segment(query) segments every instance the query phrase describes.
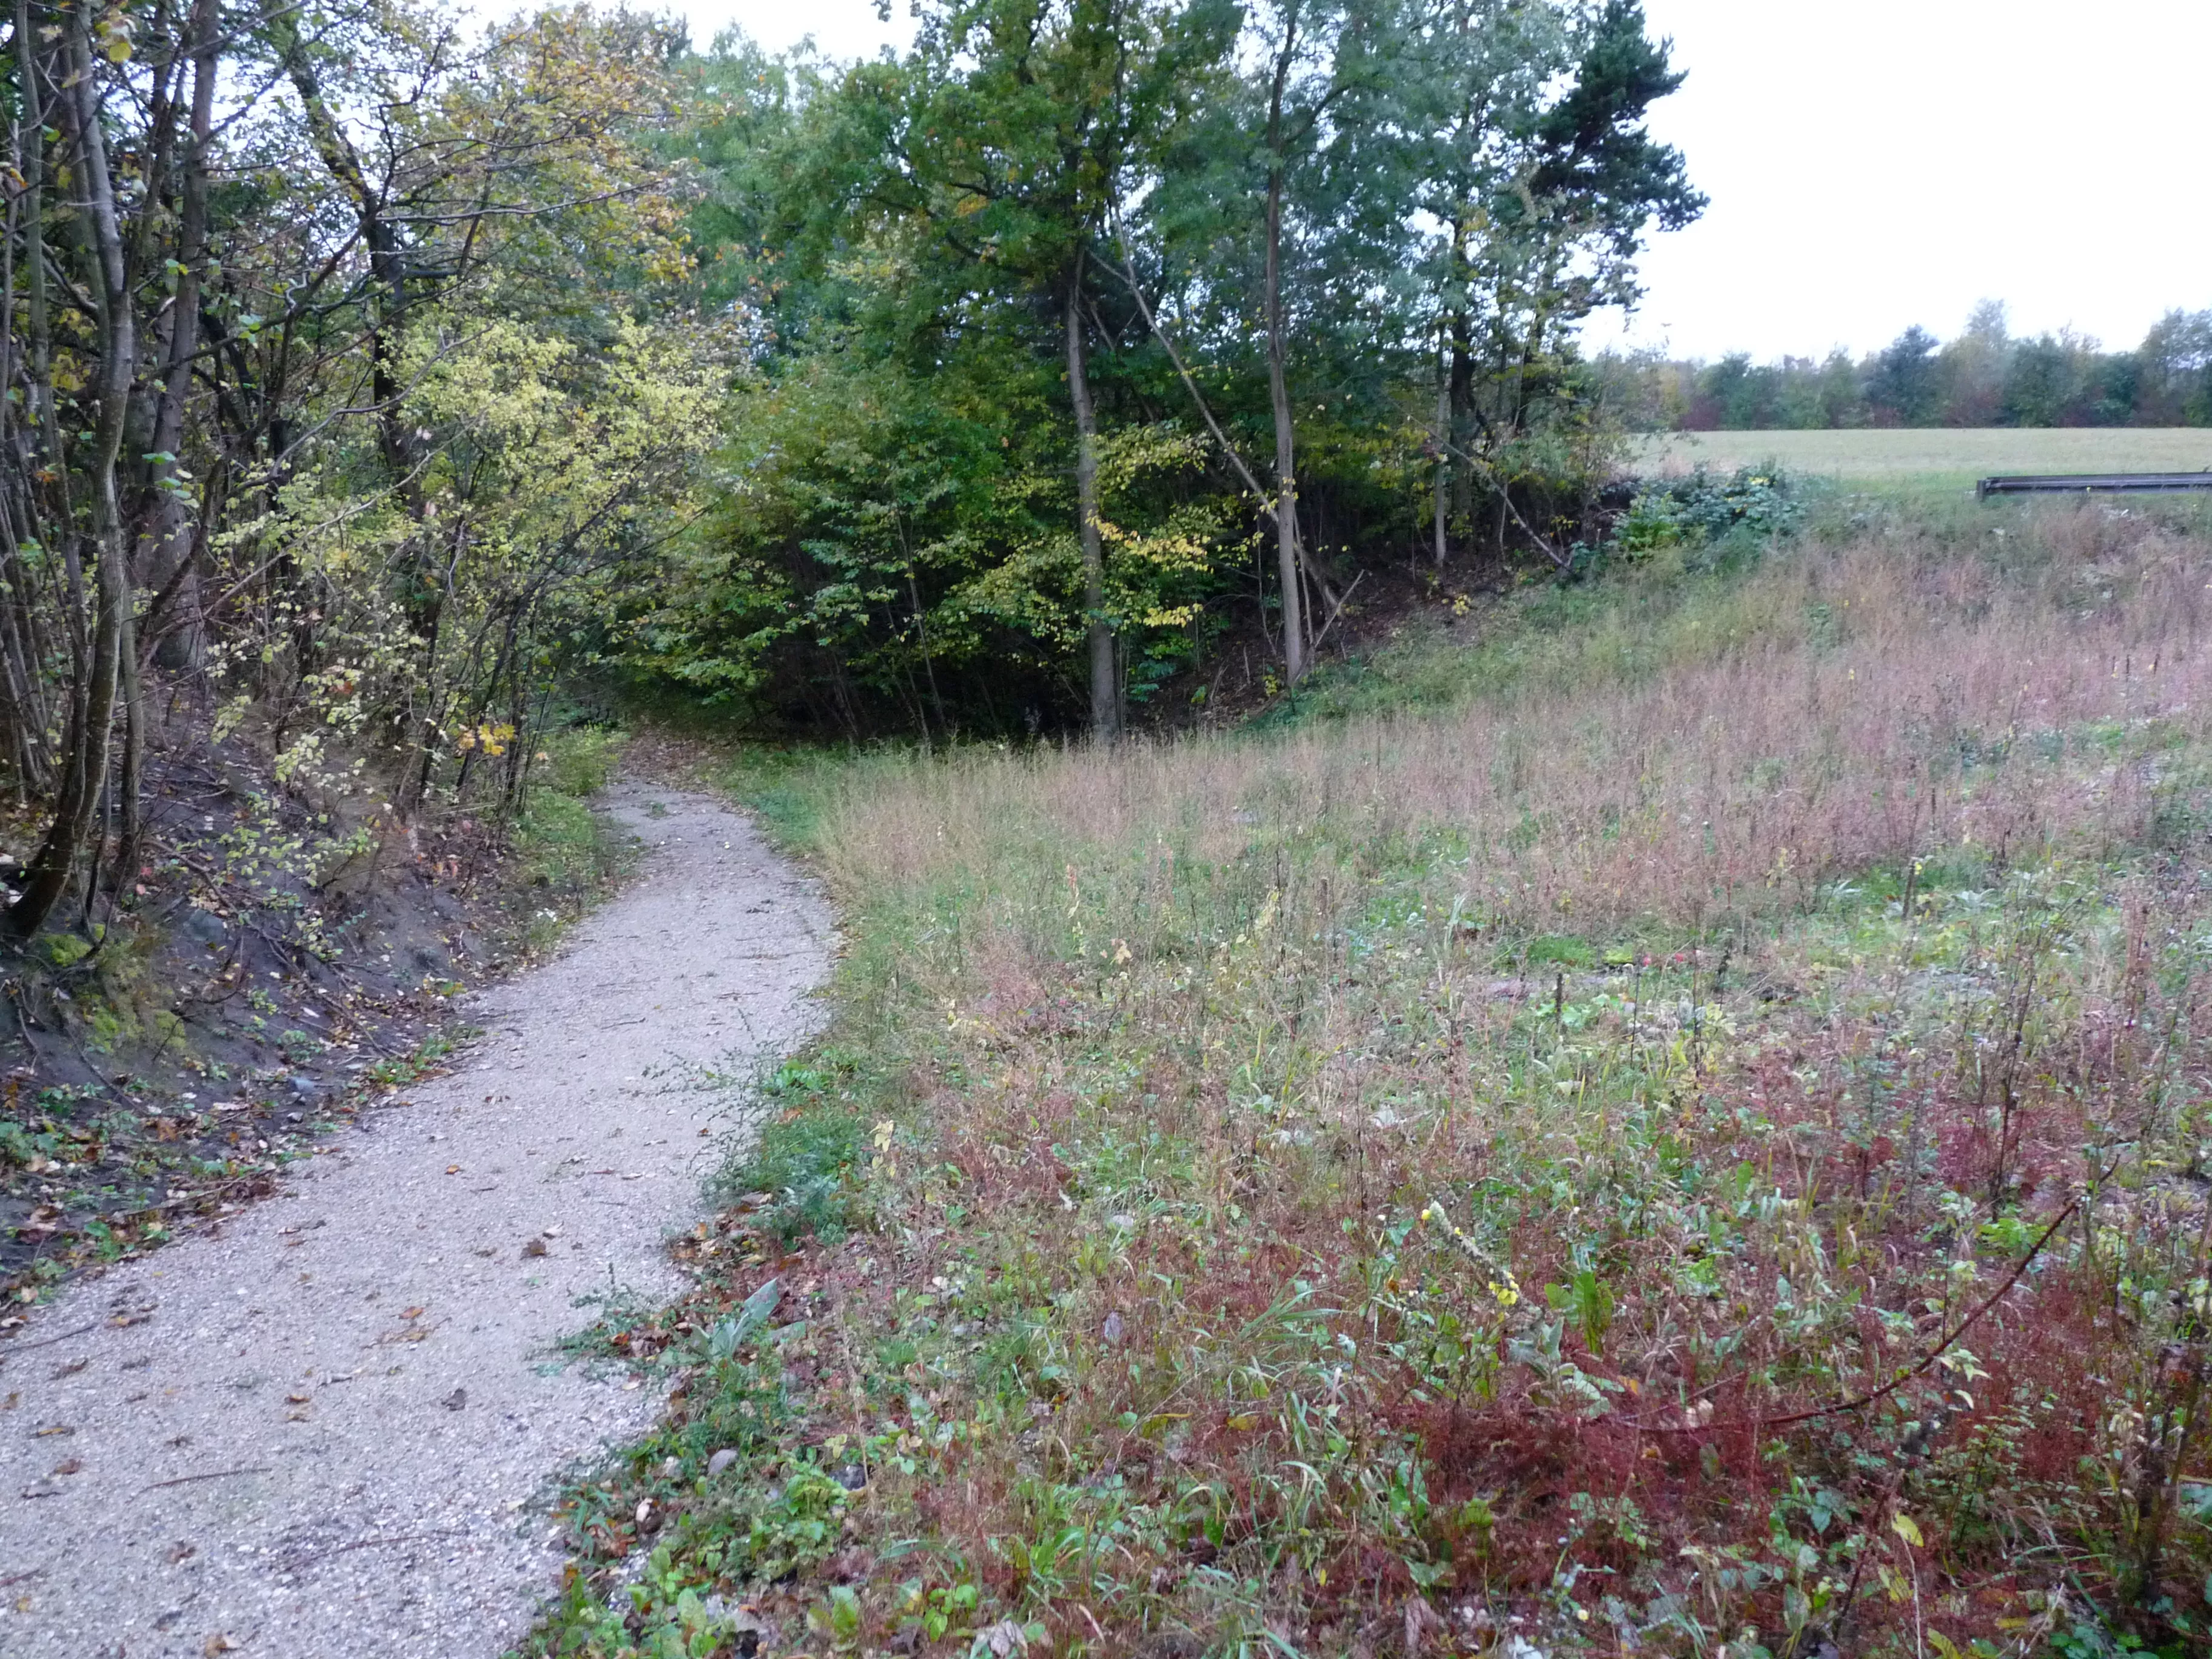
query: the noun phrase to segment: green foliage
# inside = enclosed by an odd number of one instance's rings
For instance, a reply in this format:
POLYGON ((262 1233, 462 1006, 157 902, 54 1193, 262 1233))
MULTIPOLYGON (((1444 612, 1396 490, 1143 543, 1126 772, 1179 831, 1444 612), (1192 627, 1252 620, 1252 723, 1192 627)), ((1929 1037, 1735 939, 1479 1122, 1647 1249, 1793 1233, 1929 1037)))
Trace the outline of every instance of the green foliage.
POLYGON ((1768 540, 1792 532, 1802 521, 1802 509, 1793 483, 1776 463, 1737 469, 1730 477, 1717 480, 1701 465, 1686 476, 1662 478, 1641 489, 1614 531, 1613 543, 1623 554, 1634 557, 1674 547, 1701 548, 1741 532, 1744 537, 1768 540))
POLYGON ((725 1196, 757 1192, 768 1195, 768 1229, 785 1243, 809 1236, 838 1238, 854 1220, 855 1183, 865 1161, 868 1126, 854 1103, 858 1080, 854 1061, 831 1053, 813 1064, 786 1063, 770 1073, 757 1085, 764 1118, 744 1155, 718 1173, 714 1186, 725 1196))
POLYGON ((520 931, 524 948, 539 952, 550 948, 574 921, 635 864, 631 839, 593 805, 592 799, 604 788, 618 761, 626 736, 615 729, 578 726, 546 733, 533 757, 531 787, 510 826, 511 880, 516 890, 514 906, 525 912, 520 931))
MULTIPOLYGON (((1017 726, 1038 700, 1056 697, 1060 665, 1084 637, 1081 580, 1064 458, 1070 428, 1049 405, 1050 377, 1013 342, 980 337, 922 379, 857 348, 739 393, 729 465, 752 485, 723 501, 708 532, 681 556, 677 585, 635 621, 630 665, 703 697, 863 732, 856 703, 838 713, 821 674, 831 661, 844 688, 896 708, 908 729, 944 735, 985 707, 984 722, 1017 726)), ((1218 500, 1187 498, 1201 453, 1171 422, 1116 431, 1104 446, 1100 481, 1109 524, 1106 605, 1131 654, 1182 648, 1205 635, 1199 604, 1214 592, 1230 542, 1218 500)))
MULTIPOLYGON (((1680 156, 1645 135, 1644 112, 1678 82, 1633 5, 1437 14, 1389 0, 1265 13, 1152 0, 951 0, 925 8, 913 52, 836 74, 815 61, 768 64, 739 42, 697 65, 702 101, 684 141, 714 180, 692 217, 716 291, 742 296, 765 320, 724 463, 743 482, 679 556, 675 581, 623 612, 624 662, 641 685, 674 686, 763 719, 850 737, 1029 732, 1069 724, 1096 627, 1112 635, 1113 701, 1142 702, 1208 659, 1253 553, 1255 458, 1292 428, 1313 583, 1328 599, 1425 520, 1439 445, 1485 453, 1450 465, 1465 519, 1502 490, 1520 493, 1536 521, 1578 507, 1607 466, 1606 428, 1574 372, 1573 328, 1598 307, 1627 299, 1640 231, 1694 214, 1680 156), (1073 461, 1079 441, 1074 374, 1097 413, 1100 568, 1087 569, 1073 461), (1407 419, 1447 315, 1455 338, 1450 434, 1407 419), (1260 231, 1285 226, 1275 283, 1290 323, 1272 329, 1260 231), (1260 60, 1273 40, 1288 56, 1279 87, 1260 60), (1273 376, 1264 341, 1280 332, 1286 374, 1273 376), (1424 214, 1455 225, 1440 242, 1424 214)), ((1262 580, 1257 618, 1282 606, 1262 580)))
POLYGON ((669 539, 696 514, 737 337, 701 313, 669 167, 649 143, 672 118, 680 32, 665 21, 570 6, 460 38, 435 12, 380 1, 312 21, 282 10, 228 27, 207 12, 122 5, 98 21, 37 0, 0 70, 11 110, 4 171, 25 192, 6 229, 9 338, 35 343, 10 359, 0 435, 19 461, 0 475, 11 526, 0 585, 6 667, 0 742, 15 791, 54 809, 10 926, 35 933, 97 853, 111 900, 151 896, 144 878, 173 876, 144 832, 143 745, 157 704, 193 708, 229 788, 258 775, 270 790, 224 847, 216 884, 277 889, 319 951, 303 890, 326 886, 400 821, 441 799, 503 817, 520 806, 527 759, 556 678, 603 655, 622 593, 653 580, 669 539), (48 287, 56 248, 79 249, 100 275, 48 287), (84 109, 61 125, 52 97, 64 86, 84 109), (161 95, 144 97, 143 64, 160 64, 161 95))
POLYGON ((541 740, 539 783, 559 794, 583 800, 597 794, 609 783, 621 755, 626 735, 616 728, 580 726, 546 733, 541 740))

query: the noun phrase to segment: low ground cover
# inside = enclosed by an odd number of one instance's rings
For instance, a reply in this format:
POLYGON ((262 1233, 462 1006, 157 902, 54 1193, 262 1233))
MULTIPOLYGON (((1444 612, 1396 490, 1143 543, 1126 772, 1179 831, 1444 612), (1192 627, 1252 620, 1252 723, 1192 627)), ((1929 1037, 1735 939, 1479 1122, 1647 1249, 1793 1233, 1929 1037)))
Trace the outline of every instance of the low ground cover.
POLYGON ((2198 1421, 2209 1374, 2206 975, 2209 543, 2154 517, 2093 507, 2014 516, 2012 533, 1865 528, 1781 546, 1736 574, 1623 569, 1589 597, 1501 617, 1456 705, 1405 719, 1360 713, 1173 746, 751 762, 729 781, 819 861, 848 908, 836 1024, 821 1048, 766 1080, 767 1127, 682 1252, 701 1272, 692 1302, 605 1322, 604 1350, 672 1369, 678 1389, 667 1427, 571 1494, 575 1582, 538 1644, 548 1652, 1540 1653, 2077 1655, 2204 1644, 2212 1496, 2198 1421))
POLYGON ((2116 471, 2198 471, 2212 466, 2212 429, 2195 428, 1990 428, 1742 431, 1657 434, 1637 441, 1632 459, 1640 471, 1686 471, 1699 464, 1723 471, 1776 460, 1793 471, 1842 478, 1864 486, 1914 481, 1968 489, 1976 477, 1996 473, 2083 472, 2116 471))

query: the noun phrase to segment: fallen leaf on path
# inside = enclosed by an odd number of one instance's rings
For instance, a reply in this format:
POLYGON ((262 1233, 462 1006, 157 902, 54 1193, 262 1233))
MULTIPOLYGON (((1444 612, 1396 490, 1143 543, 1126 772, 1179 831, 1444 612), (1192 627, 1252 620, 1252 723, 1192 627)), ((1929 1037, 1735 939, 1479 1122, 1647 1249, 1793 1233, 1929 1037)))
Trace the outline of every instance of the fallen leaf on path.
POLYGON ((1405 1651, 1411 1655, 1419 1655, 1425 1650, 1431 1633, 1444 1633, 1449 1628, 1440 1615, 1420 1596, 1408 1596, 1404 1606, 1405 1651))
POLYGON ((206 1659, 216 1659, 221 1655, 239 1650, 239 1644, 234 1642, 228 1635, 219 1632, 209 1637, 204 1644, 203 1653, 206 1659))
POLYGON ((446 1172, 448 1176, 460 1173, 461 1166, 456 1164, 447 1166, 446 1172))
POLYGON ((82 1472, 83 1465, 81 1460, 75 1458, 70 1458, 57 1467, 52 1472, 55 1476, 71 1475, 82 1472))
POLYGON ((32 1437, 46 1437, 72 1435, 76 1431, 73 1426, 60 1424, 54 1424, 34 1431, 32 1437))
POLYGON ((425 1310, 424 1305, 417 1305, 403 1310, 401 1316, 407 1320, 413 1320, 420 1317, 425 1310))
POLYGON ((521 1253, 524 1257, 543 1257, 548 1254, 548 1248, 543 1238, 532 1238, 522 1247, 521 1253))
POLYGON ((289 1394, 286 1398, 288 1403, 296 1405, 310 1403, 311 1395, 301 1393, 289 1394))

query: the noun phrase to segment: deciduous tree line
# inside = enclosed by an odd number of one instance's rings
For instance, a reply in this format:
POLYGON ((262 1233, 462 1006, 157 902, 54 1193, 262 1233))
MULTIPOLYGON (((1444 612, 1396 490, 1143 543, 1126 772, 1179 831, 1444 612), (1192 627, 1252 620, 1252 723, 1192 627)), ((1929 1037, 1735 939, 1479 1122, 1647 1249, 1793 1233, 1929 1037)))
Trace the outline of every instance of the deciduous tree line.
POLYGON ((697 318, 678 196, 652 144, 673 118, 681 36, 660 21, 559 9, 471 38, 450 16, 378 0, 314 7, 284 0, 15 1, 0 65, 7 125, 0 312, 0 745, 18 799, 51 811, 8 921, 18 935, 36 931, 67 895, 130 889, 137 866, 148 750, 230 738, 258 745, 289 787, 372 789, 404 817, 434 788, 514 797, 531 755, 526 734, 563 643, 668 536, 719 430, 728 344, 697 318))
POLYGON ((17 0, 0 31, 7 154, 0 184, 0 762, 46 830, 8 916, 17 934, 134 881, 149 759, 207 739, 257 746, 287 788, 367 791, 402 819, 431 798, 514 802, 556 693, 583 672, 864 734, 1086 728, 1103 739, 1246 611, 1285 682, 1303 674, 1368 560, 1510 548, 1553 555, 1603 448, 1574 337, 1595 309, 1630 301, 1643 237, 1699 210, 1679 155, 1645 136, 1644 112, 1680 79, 1630 0, 933 0, 908 54, 856 65, 766 58, 735 38, 698 53, 663 19, 558 8, 489 29, 409 0, 17 0))
POLYGON ((710 197, 695 218, 711 285, 749 320, 753 348, 736 406, 733 488, 663 604, 638 622, 656 673, 832 730, 947 732, 1081 723, 1105 738, 1172 677, 1183 687, 1239 612, 1258 623, 1280 683, 1303 675, 1367 562, 1469 549, 1566 556, 1575 516, 1605 459, 1575 336, 1594 310, 1632 301, 1643 239, 1700 210, 1678 154, 1646 136, 1645 112, 1681 79, 1631 0, 943 0, 924 7, 912 52, 848 70, 764 61, 732 42, 705 65, 702 125, 688 142, 710 197))
POLYGON ((1884 348, 1857 361, 1839 349, 1821 359, 1788 357, 1761 364, 1741 352, 1713 362, 1611 357, 1595 365, 1624 420, 1642 430, 1746 430, 1896 427, 2212 426, 2212 311, 2168 311, 2132 350, 2109 350, 2072 331, 2023 337, 2011 334, 2003 306, 1990 301, 1977 307, 1959 335, 1946 343, 1916 325, 1884 348))

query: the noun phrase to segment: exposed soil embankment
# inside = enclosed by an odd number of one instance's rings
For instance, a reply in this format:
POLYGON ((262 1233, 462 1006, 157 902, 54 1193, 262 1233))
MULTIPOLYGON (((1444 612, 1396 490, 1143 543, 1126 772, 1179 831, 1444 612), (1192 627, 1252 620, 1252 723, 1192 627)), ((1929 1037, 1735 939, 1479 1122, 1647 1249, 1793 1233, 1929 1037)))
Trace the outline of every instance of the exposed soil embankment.
MULTIPOLYGON (((450 1046, 461 994, 516 963, 605 890, 599 862, 619 856, 615 836, 562 861, 537 857, 530 829, 556 809, 569 823, 591 824, 580 801, 541 788, 513 827, 455 808, 397 825, 372 797, 281 788, 264 757, 237 738, 179 742, 150 757, 143 849, 133 878, 119 889, 106 867, 94 891, 0 962, 0 1295, 20 1305, 83 1265, 135 1257, 204 1217, 224 1215, 272 1189, 277 1173, 394 1085, 410 1081, 450 1046)), ((17 851, 36 844, 45 817, 30 807, 0 813, 0 883, 20 877, 17 851)), ((16 1305, 0 1316, 1 1337, 24 1312, 16 1305)))

